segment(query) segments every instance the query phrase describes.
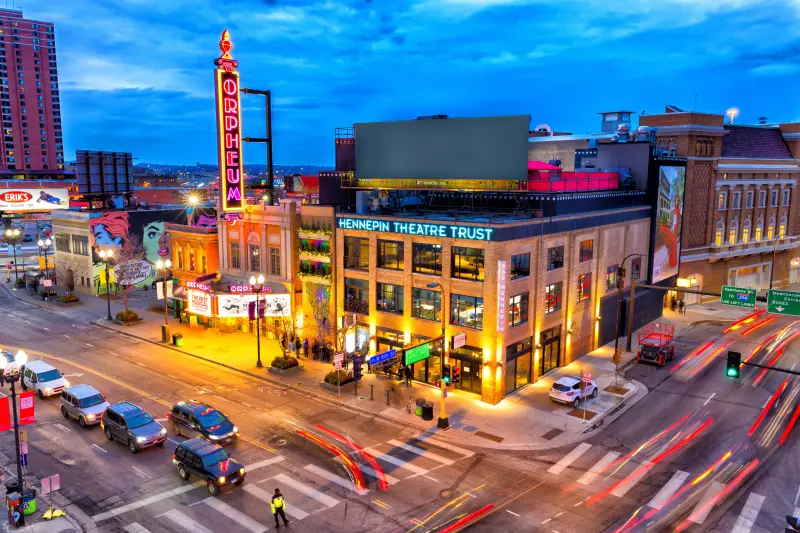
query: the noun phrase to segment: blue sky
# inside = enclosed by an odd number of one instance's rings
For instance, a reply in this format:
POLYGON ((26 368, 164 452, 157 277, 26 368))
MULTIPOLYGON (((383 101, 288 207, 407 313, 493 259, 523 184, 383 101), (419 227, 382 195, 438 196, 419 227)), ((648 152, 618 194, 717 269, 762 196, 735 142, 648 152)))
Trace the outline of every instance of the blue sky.
MULTIPOLYGON (((369 0, 313 2, 274 0, 25 0, 24 16, 55 22, 67 159, 73 159, 75 148, 132 151, 139 161, 167 163, 216 163, 213 71, 220 31, 229 29, 245 87, 273 90, 275 159, 278 164, 333 164, 333 129, 358 122, 402 119, 441 113, 456 116, 531 114, 533 124, 549 123, 558 131, 585 132, 599 129, 598 111, 624 109, 657 113, 668 103, 691 110, 697 93, 697 110, 719 113, 734 105, 742 111, 736 122, 750 123, 763 114, 773 121, 800 121, 800 0, 369 0)), ((245 135, 263 136, 263 100, 251 95, 243 100, 245 135)), ((264 148, 245 146, 246 163, 264 162, 264 148)))

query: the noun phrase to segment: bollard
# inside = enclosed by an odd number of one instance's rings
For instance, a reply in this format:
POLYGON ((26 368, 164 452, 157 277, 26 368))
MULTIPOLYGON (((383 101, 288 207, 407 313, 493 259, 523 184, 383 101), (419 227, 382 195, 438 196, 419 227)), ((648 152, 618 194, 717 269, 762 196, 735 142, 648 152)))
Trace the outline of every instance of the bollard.
POLYGON ((373 401, 374 401, 374 385, 372 384, 370 384, 370 400, 373 401))
POLYGON ((386 405, 389 406, 390 404, 389 396, 390 394, 390 390, 388 389, 386 389, 386 405))

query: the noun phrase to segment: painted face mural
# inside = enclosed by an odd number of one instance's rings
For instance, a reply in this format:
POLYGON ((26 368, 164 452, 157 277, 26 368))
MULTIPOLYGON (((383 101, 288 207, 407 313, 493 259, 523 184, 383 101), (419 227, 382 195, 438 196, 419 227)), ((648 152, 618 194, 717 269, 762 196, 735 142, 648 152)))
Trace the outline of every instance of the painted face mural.
POLYGON ((92 234, 92 248, 110 250, 117 256, 123 255, 131 252, 131 245, 129 233, 129 226, 128 213, 124 212, 108 212, 90 220, 90 227, 92 234))
POLYGON ((169 257, 170 253, 168 245, 168 238, 164 230, 164 221, 155 221, 146 224, 143 230, 143 235, 142 242, 146 258, 151 264, 156 264, 159 259, 164 260, 169 257))

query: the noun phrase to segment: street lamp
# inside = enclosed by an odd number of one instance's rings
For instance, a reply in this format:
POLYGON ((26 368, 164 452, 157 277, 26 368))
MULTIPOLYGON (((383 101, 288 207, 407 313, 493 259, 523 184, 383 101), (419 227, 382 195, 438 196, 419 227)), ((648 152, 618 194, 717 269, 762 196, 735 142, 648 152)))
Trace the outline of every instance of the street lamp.
POLYGON ((40 252, 40 256, 43 253, 45 257, 45 274, 46 278, 49 278, 48 265, 48 251, 52 243, 52 241, 48 238, 45 240, 39 239, 37 244, 38 244, 40 252))
POLYGON ((449 421, 446 412, 446 385, 444 377, 444 366, 446 342, 446 317, 444 307, 444 290, 440 282, 433 282, 426 285, 429 288, 434 289, 438 288, 441 292, 442 297, 440 309, 441 313, 441 327, 442 343, 440 359, 441 363, 440 379, 441 391, 441 397, 440 416, 437 425, 439 429, 449 429, 449 421))
POLYGON ((188 226, 192 226, 195 219, 195 211, 199 202, 198 196, 192 193, 188 198, 188 202, 190 206, 191 210, 190 217, 189 215, 188 226))
POLYGON ((262 368, 263 366, 260 355, 260 336, 261 332, 260 325, 260 296, 262 292, 264 292, 265 287, 264 283, 265 281, 264 276, 259 274, 257 278, 255 276, 251 276, 249 280, 249 284, 253 292, 255 292, 256 296, 255 312, 257 325, 257 361, 256 368, 262 368))
POLYGON ((170 334, 168 322, 168 307, 167 284, 167 274, 172 265, 170 260, 163 261, 159 259, 156 264, 157 270, 162 272, 163 275, 162 280, 163 284, 164 306, 164 311, 165 323, 162 327, 162 342, 169 342, 170 338, 170 334))
POLYGON ((105 267, 105 271, 107 294, 107 304, 108 314, 107 318, 109 321, 113 320, 112 317, 110 307, 110 283, 109 266, 109 262, 113 256, 113 250, 110 249, 106 250, 100 250, 98 253, 105 267))
POLYGON ((619 329, 624 288, 625 274, 626 274, 624 266, 626 261, 630 258, 635 257, 642 257, 642 254, 634 253, 635 254, 630 254, 623 259, 617 271, 618 304, 617 306, 615 340, 615 345, 614 358, 618 357, 617 356, 619 344, 619 329))
MULTIPOLYGON (((22 378, 21 369, 27 361, 27 355, 23 350, 19 350, 16 355, 13 361, 9 361, 6 356, 0 354, 0 371, 2 374, 2 380, 10 383, 11 391, 11 402, 13 413, 14 430, 16 449, 16 465, 18 485, 18 492, 20 496, 20 501, 23 502, 24 490, 24 478, 22 472, 22 463, 19 432, 19 424, 16 395, 15 383, 22 378)), ((22 508, 20 508, 20 520, 19 525, 24 525, 24 513, 22 508)))
POLYGON ((22 237, 19 229, 15 228, 11 229, 7 229, 5 232, 7 242, 12 245, 14 261, 15 275, 15 285, 14 290, 16 290, 16 282, 19 278, 17 261, 16 250, 16 246, 20 241, 22 237))

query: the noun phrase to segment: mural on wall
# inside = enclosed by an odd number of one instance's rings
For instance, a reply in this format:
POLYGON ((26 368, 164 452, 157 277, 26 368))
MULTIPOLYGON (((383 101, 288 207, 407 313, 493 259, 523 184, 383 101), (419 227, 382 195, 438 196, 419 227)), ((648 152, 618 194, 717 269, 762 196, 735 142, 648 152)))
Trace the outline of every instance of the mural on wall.
POLYGON ((669 166, 661 166, 659 176, 659 192, 657 222, 652 270, 652 282, 656 283, 671 276, 677 275, 679 270, 680 246, 685 180, 685 167, 669 166))
MULTIPOLYGON (((141 276, 137 276, 137 280, 132 286, 138 287, 151 285, 157 275, 156 264, 159 260, 167 260, 170 256, 169 237, 163 228, 166 222, 186 224, 187 218, 184 210, 157 210, 152 211, 114 211, 90 214, 90 225, 94 284, 96 292, 105 294, 106 289, 104 265, 98 253, 101 250, 111 250, 114 256, 110 266, 133 260, 146 261, 150 266, 149 275, 140 280, 141 276)), ((110 273, 112 286, 116 280, 114 274, 110 273)))
POLYGON ((326 285, 311 283, 306 283, 305 285, 310 297, 308 301, 310 301, 313 313, 318 338, 326 339, 331 332, 329 317, 330 311, 330 287, 326 285))

